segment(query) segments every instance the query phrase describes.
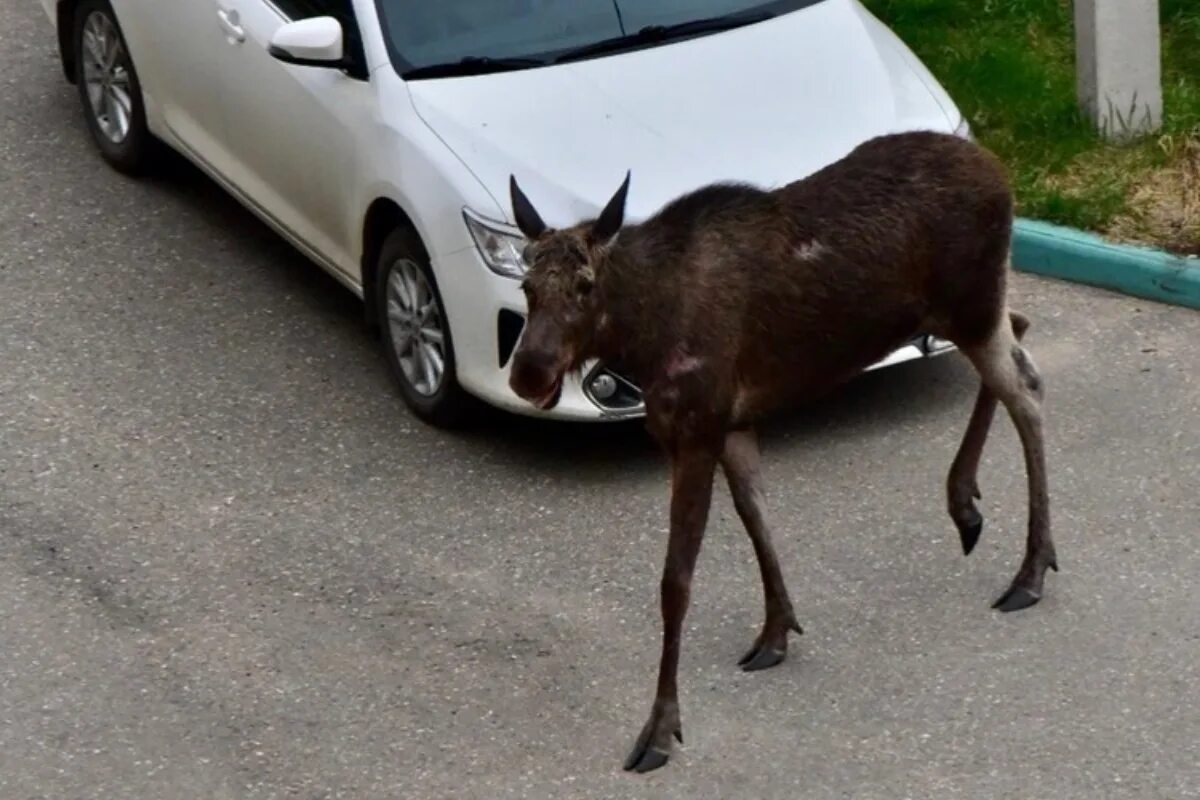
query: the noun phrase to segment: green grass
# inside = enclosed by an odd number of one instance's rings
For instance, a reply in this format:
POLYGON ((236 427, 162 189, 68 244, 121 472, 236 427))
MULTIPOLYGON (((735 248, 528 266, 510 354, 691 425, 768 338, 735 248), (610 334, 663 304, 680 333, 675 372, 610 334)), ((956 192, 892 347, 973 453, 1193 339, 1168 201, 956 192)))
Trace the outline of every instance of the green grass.
POLYGON ((1011 169, 1021 215, 1102 232, 1128 210, 1130 193, 1140 179, 1167 165, 1180 148, 1163 145, 1200 136, 1200 0, 1160 0, 1164 38, 1165 139, 1156 135, 1124 147, 1105 144, 1077 109, 1075 82, 1074 39, 1070 0, 863 0, 864 4, 899 34, 941 81, 967 116, 981 142, 997 153, 1011 169))

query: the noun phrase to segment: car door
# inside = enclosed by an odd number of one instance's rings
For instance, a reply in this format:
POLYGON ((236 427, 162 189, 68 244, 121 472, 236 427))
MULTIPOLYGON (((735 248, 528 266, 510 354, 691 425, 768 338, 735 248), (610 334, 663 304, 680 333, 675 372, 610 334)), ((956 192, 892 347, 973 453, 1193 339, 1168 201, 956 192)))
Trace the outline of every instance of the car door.
POLYGON ((228 38, 221 60, 225 134, 234 165, 227 177, 280 227, 357 285, 361 277, 353 254, 362 223, 356 219, 357 176, 361 175, 358 139, 371 117, 371 95, 351 0, 217 0, 217 12, 236 25, 238 35, 228 38), (288 21, 327 15, 335 16, 344 24, 347 52, 357 64, 349 69, 291 65, 275 59, 267 52, 272 35, 288 21))
POLYGON ((218 172, 223 172, 231 166, 225 143, 220 59, 228 47, 229 32, 218 14, 217 0, 116 0, 113 5, 135 56, 144 91, 153 99, 170 134, 183 148, 218 172))

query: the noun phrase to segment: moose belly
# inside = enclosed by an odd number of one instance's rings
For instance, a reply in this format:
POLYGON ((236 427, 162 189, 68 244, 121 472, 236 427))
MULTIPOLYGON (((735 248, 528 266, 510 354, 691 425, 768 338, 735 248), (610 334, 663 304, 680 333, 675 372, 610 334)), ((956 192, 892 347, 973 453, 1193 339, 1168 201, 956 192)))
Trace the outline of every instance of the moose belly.
POLYGON ((826 318, 823 325, 798 323, 785 331, 761 331, 757 342, 746 342, 740 360, 732 407, 734 419, 747 419, 775 410, 781 406, 814 399, 846 382, 922 333, 923 315, 913 312, 892 314, 882 318, 856 315, 844 325, 829 325, 833 320, 826 318))

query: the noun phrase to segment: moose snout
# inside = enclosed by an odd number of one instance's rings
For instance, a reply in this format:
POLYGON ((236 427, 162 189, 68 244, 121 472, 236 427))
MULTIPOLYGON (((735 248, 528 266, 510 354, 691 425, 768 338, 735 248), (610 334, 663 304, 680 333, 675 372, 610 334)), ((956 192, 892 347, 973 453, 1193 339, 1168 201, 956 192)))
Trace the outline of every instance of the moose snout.
POLYGON ((562 377, 558 359, 554 353, 534 350, 518 350, 514 355, 510 372, 509 386, 519 396, 544 410, 550 408, 557 402, 561 387, 562 377))

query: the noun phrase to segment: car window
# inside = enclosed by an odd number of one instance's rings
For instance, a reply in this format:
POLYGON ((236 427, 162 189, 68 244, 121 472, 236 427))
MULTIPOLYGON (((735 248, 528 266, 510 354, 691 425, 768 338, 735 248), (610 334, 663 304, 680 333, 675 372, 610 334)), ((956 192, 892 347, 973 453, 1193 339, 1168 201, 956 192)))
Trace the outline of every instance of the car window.
POLYGON ((631 33, 653 26, 668 26, 705 19, 751 13, 783 14, 813 5, 822 0, 377 0, 392 57, 402 71, 469 58, 546 58, 563 51, 631 33))
POLYGON ((320 16, 334 16, 342 20, 353 20, 354 16, 351 0, 269 0, 292 21, 320 16))

